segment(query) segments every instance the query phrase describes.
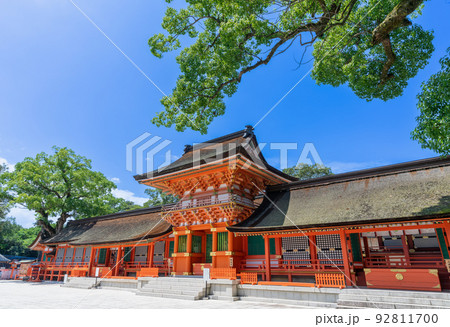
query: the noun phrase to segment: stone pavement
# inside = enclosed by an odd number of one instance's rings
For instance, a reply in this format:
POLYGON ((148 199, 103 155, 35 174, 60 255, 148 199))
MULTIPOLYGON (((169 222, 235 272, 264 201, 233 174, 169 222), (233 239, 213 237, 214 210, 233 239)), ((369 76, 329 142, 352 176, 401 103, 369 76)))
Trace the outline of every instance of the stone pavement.
POLYGON ((272 308, 276 309, 285 308, 299 308, 293 306, 242 301, 237 301, 233 302, 210 300, 194 301, 159 298, 136 296, 133 291, 128 291, 105 289, 93 289, 89 290, 72 288, 61 287, 61 283, 55 283, 49 282, 37 283, 17 281, 0 281, 0 309, 66 309, 75 308, 84 309, 88 308, 103 309, 219 309, 265 309, 272 308))

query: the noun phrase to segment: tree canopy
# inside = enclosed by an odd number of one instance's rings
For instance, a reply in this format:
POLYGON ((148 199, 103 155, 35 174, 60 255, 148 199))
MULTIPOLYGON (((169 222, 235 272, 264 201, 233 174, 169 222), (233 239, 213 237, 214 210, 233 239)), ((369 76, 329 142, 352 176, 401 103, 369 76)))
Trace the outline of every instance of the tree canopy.
POLYGON ((11 203, 36 212, 36 223, 49 235, 53 235, 61 230, 69 218, 77 219, 113 213, 134 208, 134 204, 126 200, 114 197, 110 191, 117 186, 101 173, 92 171, 91 161, 67 148, 54 147, 54 154, 39 153, 35 158, 28 157, 16 164, 14 172, 5 172, 2 177, 6 182, 6 190, 12 198, 11 203))
POLYGON ((159 206, 167 204, 174 203, 178 201, 177 197, 171 194, 164 193, 162 190, 153 188, 149 188, 144 191, 149 197, 149 200, 145 202, 143 206, 146 207, 159 206))
POLYGON ((421 114, 417 118, 418 125, 412 133, 412 137, 420 143, 423 148, 427 148, 443 155, 450 155, 450 48, 447 48, 447 55, 440 59, 441 69, 438 73, 431 76, 430 79, 422 84, 422 90, 418 97, 418 102, 417 106, 421 114))
POLYGON ((300 164, 293 167, 283 169, 283 172, 287 174, 297 178, 300 180, 305 180, 325 176, 333 174, 331 168, 318 164, 309 165, 307 164, 300 164))
POLYGON ((9 195, 6 190, 6 186, 4 185, 5 181, 4 180, 7 169, 6 165, 0 165, 0 220, 5 219, 7 214, 8 214, 10 206, 10 201, 11 199, 9 195))
POLYGON ((401 95, 409 80, 426 65, 434 49, 432 43, 433 35, 431 31, 427 31, 413 21, 421 12, 423 0, 229 0, 186 0, 187 5, 184 9, 167 8, 162 24, 167 33, 154 35, 149 40, 150 51, 158 57, 182 47, 181 42, 192 38, 190 45, 184 47, 176 58, 181 72, 172 93, 160 100, 165 109, 152 120, 156 125, 175 126, 179 132, 189 128, 205 133, 213 119, 225 113, 225 97, 233 96, 245 74, 267 64, 275 57, 282 54, 293 45, 301 45, 299 56, 310 46, 314 46, 312 78, 319 84, 338 85, 348 85, 358 97, 368 100, 377 99, 388 100, 401 95))

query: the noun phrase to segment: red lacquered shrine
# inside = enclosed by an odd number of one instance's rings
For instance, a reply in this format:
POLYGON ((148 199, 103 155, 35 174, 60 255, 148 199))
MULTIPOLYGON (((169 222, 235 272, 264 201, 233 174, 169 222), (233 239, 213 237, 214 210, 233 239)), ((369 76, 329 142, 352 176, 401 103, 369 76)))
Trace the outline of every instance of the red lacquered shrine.
POLYGON ((41 280, 61 280, 64 274, 75 276, 96 276, 115 278, 129 278, 142 276, 185 275, 202 275, 205 268, 209 268, 213 278, 241 278, 241 282, 292 285, 301 282, 313 282, 318 287, 337 286, 366 286, 370 288, 380 288, 439 291, 450 288, 449 270, 450 216, 450 158, 434 158, 300 181, 270 166, 262 156, 252 128, 247 129, 186 148, 182 157, 165 168, 134 177, 139 182, 177 196, 179 201, 173 204, 69 222, 61 232, 48 239, 39 235, 30 248, 42 251, 42 262, 33 273, 41 280))

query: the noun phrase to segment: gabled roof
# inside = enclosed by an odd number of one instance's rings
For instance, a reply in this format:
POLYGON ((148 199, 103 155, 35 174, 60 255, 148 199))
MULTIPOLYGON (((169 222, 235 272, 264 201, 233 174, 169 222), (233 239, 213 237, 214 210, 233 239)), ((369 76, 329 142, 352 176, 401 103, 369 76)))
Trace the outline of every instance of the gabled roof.
POLYGON ((134 176, 135 180, 140 182, 148 179, 157 177, 196 167, 197 168, 209 162, 224 160, 233 155, 237 154, 241 155, 274 174, 279 176, 288 181, 296 181, 297 178, 290 176, 271 166, 267 162, 259 149, 256 137, 253 132, 253 127, 247 125, 247 128, 239 131, 192 146, 188 145, 182 157, 161 169, 139 175, 134 176))
POLYGON ((140 209, 102 216, 78 220, 69 222, 65 228, 59 233, 50 238, 44 240, 40 242, 47 245, 61 243, 75 245, 79 245, 102 244, 130 242, 142 240, 146 240, 164 235, 171 231, 171 225, 162 219, 161 214, 161 207, 151 207, 153 208, 140 209))
POLYGON ((9 262, 12 261, 1 254, 0 255, 0 262, 9 262))
POLYGON ((331 226, 362 224, 374 222, 381 222, 405 220, 415 220, 433 217, 450 217, 450 157, 445 158, 434 158, 393 165, 343 174, 339 174, 281 185, 268 187, 265 199, 255 212, 246 220, 227 229, 233 232, 250 232, 331 226))

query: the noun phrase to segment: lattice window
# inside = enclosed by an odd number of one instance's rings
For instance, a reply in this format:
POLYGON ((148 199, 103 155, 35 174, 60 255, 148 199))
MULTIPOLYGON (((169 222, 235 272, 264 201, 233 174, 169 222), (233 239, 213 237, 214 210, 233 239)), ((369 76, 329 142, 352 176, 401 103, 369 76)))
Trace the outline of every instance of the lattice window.
POLYGON ((135 248, 135 256, 134 261, 137 262, 145 262, 147 261, 147 257, 148 247, 146 246, 139 246, 135 248))
POLYGON ((328 235, 316 235, 316 242, 317 246, 320 250, 317 255, 319 260, 319 264, 332 265, 342 265, 342 250, 341 246, 340 237, 338 234, 332 234, 328 235))
POLYGON ((300 236, 298 237, 282 237, 282 244, 283 260, 287 260, 291 264, 310 264, 309 240, 307 236, 300 236))

